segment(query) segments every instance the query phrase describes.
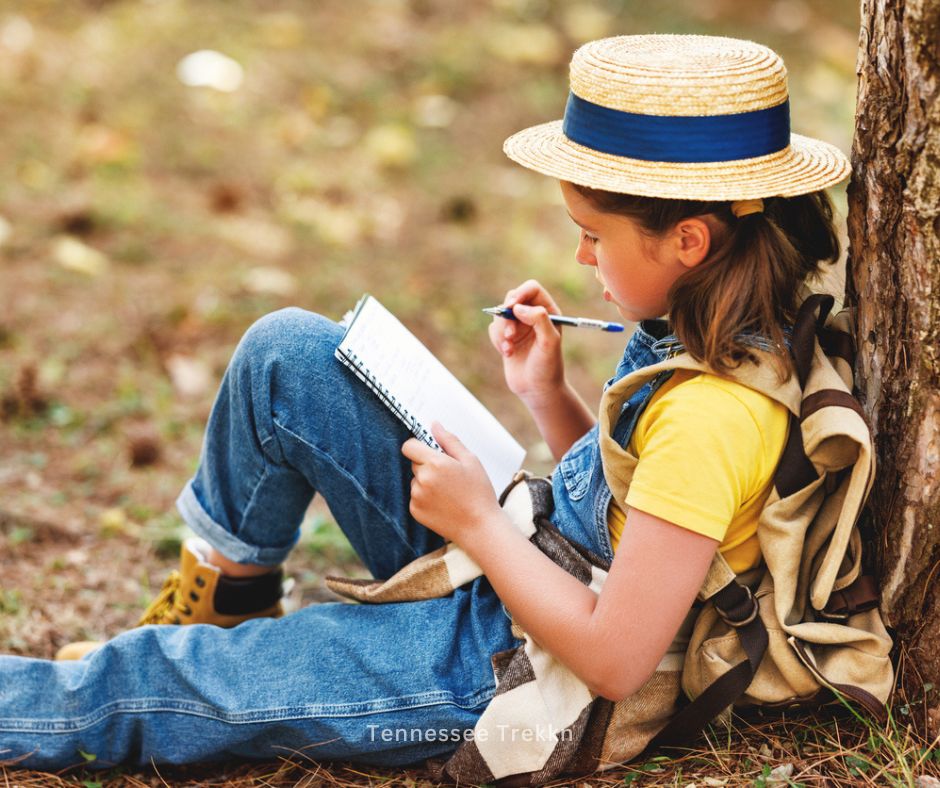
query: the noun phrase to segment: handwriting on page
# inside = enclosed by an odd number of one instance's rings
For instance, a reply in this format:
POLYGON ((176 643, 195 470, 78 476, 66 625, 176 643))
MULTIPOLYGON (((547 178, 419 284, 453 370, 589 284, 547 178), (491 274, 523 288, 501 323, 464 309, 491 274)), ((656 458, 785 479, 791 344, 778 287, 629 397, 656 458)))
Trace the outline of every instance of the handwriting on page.
POLYGON ((435 448, 439 448, 430 433, 430 424, 436 420, 459 437, 464 444, 480 458, 497 491, 501 491, 521 464, 525 452, 498 421, 417 338, 375 299, 368 298, 353 320, 337 351, 337 355, 395 412, 417 437, 435 448))

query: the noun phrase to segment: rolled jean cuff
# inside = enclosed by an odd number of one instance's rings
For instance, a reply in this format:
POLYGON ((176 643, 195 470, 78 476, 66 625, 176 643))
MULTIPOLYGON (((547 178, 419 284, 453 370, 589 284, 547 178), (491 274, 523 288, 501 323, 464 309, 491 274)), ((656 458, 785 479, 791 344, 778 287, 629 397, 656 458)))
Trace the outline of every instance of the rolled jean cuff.
POLYGON ((237 563, 267 566, 275 566, 283 563, 299 539, 299 530, 293 541, 287 546, 269 547, 261 547, 244 542, 213 519, 206 511, 198 499, 193 488, 193 480, 189 480, 176 500, 176 506, 186 524, 196 535, 201 537, 228 559, 237 563))

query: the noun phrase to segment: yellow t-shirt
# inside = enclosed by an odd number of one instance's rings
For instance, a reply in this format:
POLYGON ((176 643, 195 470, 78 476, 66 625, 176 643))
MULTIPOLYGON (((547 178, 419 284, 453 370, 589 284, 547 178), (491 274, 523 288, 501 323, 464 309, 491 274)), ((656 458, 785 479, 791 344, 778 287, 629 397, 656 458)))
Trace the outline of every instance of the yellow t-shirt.
MULTIPOLYGON (((725 378, 689 370, 678 370, 656 391, 639 418, 627 449, 638 459, 625 504, 720 541, 719 549, 734 572, 743 572, 760 564, 760 550, 756 532, 760 512, 772 486, 772 478, 787 437, 788 411, 784 406, 752 389, 725 378)), ((616 550, 625 522, 625 509, 612 500, 607 514, 612 547, 616 550)))

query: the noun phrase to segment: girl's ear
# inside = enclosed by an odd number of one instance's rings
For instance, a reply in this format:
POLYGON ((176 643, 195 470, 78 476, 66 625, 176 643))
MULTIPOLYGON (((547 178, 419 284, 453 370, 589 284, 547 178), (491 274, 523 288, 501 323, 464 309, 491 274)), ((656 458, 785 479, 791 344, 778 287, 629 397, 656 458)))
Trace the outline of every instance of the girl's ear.
POLYGON ((675 252, 680 263, 688 268, 693 268, 703 261, 708 255, 711 249, 714 230, 703 217, 689 217, 678 222, 674 230, 675 252))

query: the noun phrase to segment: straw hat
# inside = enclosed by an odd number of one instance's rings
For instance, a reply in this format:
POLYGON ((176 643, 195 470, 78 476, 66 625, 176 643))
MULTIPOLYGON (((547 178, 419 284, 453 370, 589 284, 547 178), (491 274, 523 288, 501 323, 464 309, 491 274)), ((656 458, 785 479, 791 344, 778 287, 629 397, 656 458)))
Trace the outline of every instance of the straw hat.
POLYGON ((570 92, 564 119, 527 128, 505 140, 504 151, 510 158, 528 168, 559 179, 609 191, 657 197, 708 200, 738 200, 809 193, 837 183, 850 173, 848 157, 831 144, 790 132, 786 69, 781 58, 767 47, 740 39, 691 35, 638 35, 607 38, 587 43, 575 52, 570 65, 570 92))

